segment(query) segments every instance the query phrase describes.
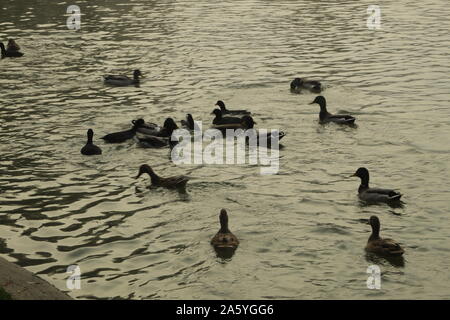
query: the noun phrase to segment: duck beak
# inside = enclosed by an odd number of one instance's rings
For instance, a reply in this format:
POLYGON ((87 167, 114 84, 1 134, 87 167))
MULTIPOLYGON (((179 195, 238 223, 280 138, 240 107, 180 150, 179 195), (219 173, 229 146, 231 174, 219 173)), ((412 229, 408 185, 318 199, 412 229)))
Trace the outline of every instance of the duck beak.
POLYGON ((353 174, 348 177, 355 177, 356 175, 356 173, 353 174))
POLYGON ((138 175, 134 178, 137 179, 141 176, 143 172, 141 171, 139 171, 138 175))
POLYGON ((310 104, 315 104, 317 102, 314 101, 308 104, 312 105, 310 104))

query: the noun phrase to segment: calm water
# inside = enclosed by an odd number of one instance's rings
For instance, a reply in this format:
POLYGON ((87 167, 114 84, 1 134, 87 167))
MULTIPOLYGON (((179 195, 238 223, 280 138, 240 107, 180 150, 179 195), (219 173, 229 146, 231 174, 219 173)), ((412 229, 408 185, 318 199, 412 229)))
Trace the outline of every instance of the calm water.
POLYGON ((75 298, 196 299, 297 299, 430 298, 447 299, 450 292, 449 197, 450 161, 449 14, 447 1, 380 1, 382 30, 368 30, 366 9, 373 1, 340 1, 338 6, 327 1, 185 1, 103 0, 54 3, 28 0, 0 0, 0 39, 16 38, 26 55, 19 59, 0 60, 0 206, 0 255, 35 272, 66 292, 67 265, 78 264, 82 272, 82 289, 69 292, 75 298), (131 120, 140 117, 160 124, 169 115, 180 121, 188 111, 205 124, 212 122, 211 112, 217 99, 223 99, 229 107, 251 109, 259 128, 277 128, 286 131, 278 175, 261 176, 257 166, 175 166, 168 158, 168 150, 139 149, 134 142, 108 146, 99 139, 104 134, 128 128, 131 120), (318 125, 318 105, 309 105, 316 95, 289 93, 289 82, 296 76, 307 76, 324 81, 330 112, 349 112, 357 117, 358 129, 318 125), (400 241, 406 250, 404 267, 382 260, 368 260, 363 249, 371 230, 366 219, 375 214, 381 218, 382 234, 400 241), (370 169, 372 185, 398 188, 404 195, 404 207, 362 206, 357 200, 358 179, 347 177, 362 165, 370 169), (218 259, 209 242, 218 227, 218 210, 228 208, 231 229, 242 241, 232 260, 218 259), (160 175, 190 174, 187 196, 172 191, 147 189, 148 179, 133 179, 141 163, 151 164, 160 175), (111 88, 103 85, 101 76, 107 73, 130 73, 138 67, 147 76, 141 87, 111 88), (88 127, 95 129, 94 141, 104 150, 101 157, 84 157, 79 153, 88 127), (80 31, 71 31, 65 26, 67 5, 77 3, 83 12, 80 31), (367 267, 376 262, 382 269, 382 290, 366 289, 367 267))

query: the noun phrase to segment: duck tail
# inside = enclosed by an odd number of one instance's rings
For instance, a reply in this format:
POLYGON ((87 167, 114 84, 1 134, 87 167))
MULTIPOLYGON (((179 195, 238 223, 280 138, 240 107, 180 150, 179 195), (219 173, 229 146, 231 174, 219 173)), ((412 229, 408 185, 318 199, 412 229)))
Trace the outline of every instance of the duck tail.
POLYGON ((400 200, 400 199, 402 195, 403 194, 397 194, 389 196, 389 199, 387 200, 394 201, 400 200))

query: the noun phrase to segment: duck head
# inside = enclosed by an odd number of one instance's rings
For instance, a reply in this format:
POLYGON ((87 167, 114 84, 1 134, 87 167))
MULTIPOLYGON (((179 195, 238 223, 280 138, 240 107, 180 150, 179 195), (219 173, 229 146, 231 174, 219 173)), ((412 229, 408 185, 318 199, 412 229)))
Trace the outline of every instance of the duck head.
POLYGON ((139 77, 143 77, 142 74, 139 69, 135 69, 137 70, 134 70, 133 74, 133 78, 135 79, 139 79, 139 77))
POLYGON ((371 216, 369 220, 369 224, 371 225, 372 229, 372 235, 375 237, 379 237, 380 226, 380 222, 378 217, 376 216, 371 216))
POLYGON ((167 118, 164 122, 163 127, 170 131, 172 131, 176 129, 178 129, 178 127, 173 119, 174 118, 167 118))
POLYGON ((301 87, 303 83, 303 80, 300 78, 296 78, 292 81, 291 85, 294 87, 301 87))
POLYGON ((225 209, 221 209, 219 217, 219 219, 221 227, 220 232, 223 233, 228 233, 230 232, 228 228, 228 217, 227 212, 225 209))
POLYGON ((93 134, 94 134, 92 129, 88 129, 87 133, 87 137, 88 139, 87 143, 92 143, 93 139, 93 134))
POLYGON ((186 117, 186 118, 188 125, 189 129, 192 129, 193 131, 194 127, 194 122, 193 118, 191 114, 187 114, 186 117))
POLYGON ((361 180, 361 184, 368 187, 369 181, 369 173, 368 169, 364 168, 365 167, 361 167, 357 169, 357 170, 351 177, 355 176, 360 178, 361 180))
POLYGON ((226 109, 225 104, 222 100, 218 100, 215 105, 218 106, 219 106, 219 108, 223 111, 227 110, 226 109))
POLYGON ((242 122, 245 126, 246 129, 252 129, 256 123, 251 116, 247 115, 246 115, 242 117, 242 122))
POLYGON ((326 111, 326 101, 325 97, 321 96, 317 96, 314 100, 314 101, 309 104, 319 104, 319 105, 321 109, 321 111, 326 111))
POLYGON ((215 118, 221 119, 222 117, 222 111, 219 109, 214 109, 212 113, 210 114, 213 114, 217 117, 215 118))
POLYGON ((139 178, 142 174, 146 173, 150 175, 150 177, 156 176, 156 175, 153 170, 149 165, 145 164, 144 164, 140 166, 138 175, 134 178, 136 179, 139 178))
POLYGON ((137 128, 142 127, 145 123, 144 119, 140 118, 141 119, 133 120, 131 121, 133 125, 133 127, 137 129, 137 128))

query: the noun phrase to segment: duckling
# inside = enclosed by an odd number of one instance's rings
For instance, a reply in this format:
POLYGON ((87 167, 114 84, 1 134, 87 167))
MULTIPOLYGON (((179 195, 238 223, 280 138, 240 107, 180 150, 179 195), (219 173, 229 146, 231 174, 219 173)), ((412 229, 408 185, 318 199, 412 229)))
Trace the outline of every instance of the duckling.
POLYGON ((132 120, 133 126, 131 129, 124 131, 108 134, 101 138, 102 139, 110 143, 121 143, 129 139, 131 139, 135 136, 137 129, 145 123, 143 119, 139 119, 133 122, 132 120))
POLYGON ((369 185, 369 172, 367 168, 361 167, 352 175, 360 178, 361 179, 361 183, 358 189, 358 195, 360 199, 369 202, 384 202, 399 201, 402 195, 398 192, 394 190, 390 189, 370 188, 369 185))
POLYGON ((391 239, 384 239, 379 236, 380 226, 380 222, 377 216, 371 216, 369 222, 372 228, 372 232, 368 240, 365 250, 377 254, 387 256, 400 256, 405 252, 401 247, 395 240, 391 239))
POLYGON ((166 178, 159 177, 148 164, 144 164, 140 166, 138 176, 137 174, 136 179, 140 177, 143 173, 147 173, 151 179, 151 185, 156 186, 164 187, 170 189, 184 189, 189 179, 188 177, 184 176, 174 176, 166 178))
POLYGON ((210 113, 215 115, 215 117, 213 120, 213 124, 215 125, 234 124, 241 124, 242 120, 241 118, 235 117, 223 117, 222 113, 220 109, 214 109, 212 113, 210 113))
POLYGON ((225 103, 223 101, 219 100, 218 100, 215 105, 220 107, 220 111, 221 110, 223 115, 228 114, 232 114, 236 115, 238 114, 245 115, 249 115, 252 113, 246 110, 230 110, 226 109, 225 103))
POLYGON ((104 82, 107 84, 118 86, 124 86, 135 85, 140 83, 140 78, 138 77, 142 77, 142 73, 137 69, 138 70, 134 70, 133 77, 133 79, 132 79, 125 75, 108 75, 104 76, 104 82))
POLYGON ((6 50, 4 44, 1 42, 0 42, 1 58, 10 57, 22 57, 24 54, 21 52, 14 50, 6 50))
POLYGON ((219 217, 220 225, 220 229, 214 237, 212 238, 211 243, 216 249, 227 248, 235 249, 239 246, 239 241, 235 235, 229 230, 228 225, 228 217, 226 209, 221 209, 219 217))
POLYGON ((88 129, 87 133, 87 137, 88 137, 86 145, 81 149, 81 154, 86 155, 98 155, 102 154, 102 152, 101 148, 93 144, 93 131, 92 129, 88 129))
POLYGON ((303 89, 306 89, 314 93, 320 93, 323 89, 321 84, 319 81, 302 79, 303 78, 295 78, 290 84, 291 91, 295 92, 299 92, 303 89))
POLYGON ((337 115, 330 114, 327 110, 326 105, 326 99, 322 96, 317 96, 314 101, 309 104, 313 104, 315 103, 319 104, 321 110, 319 114, 320 123, 324 124, 326 123, 333 122, 338 124, 342 124, 353 125, 356 119, 352 116, 348 115, 335 114, 337 115))

